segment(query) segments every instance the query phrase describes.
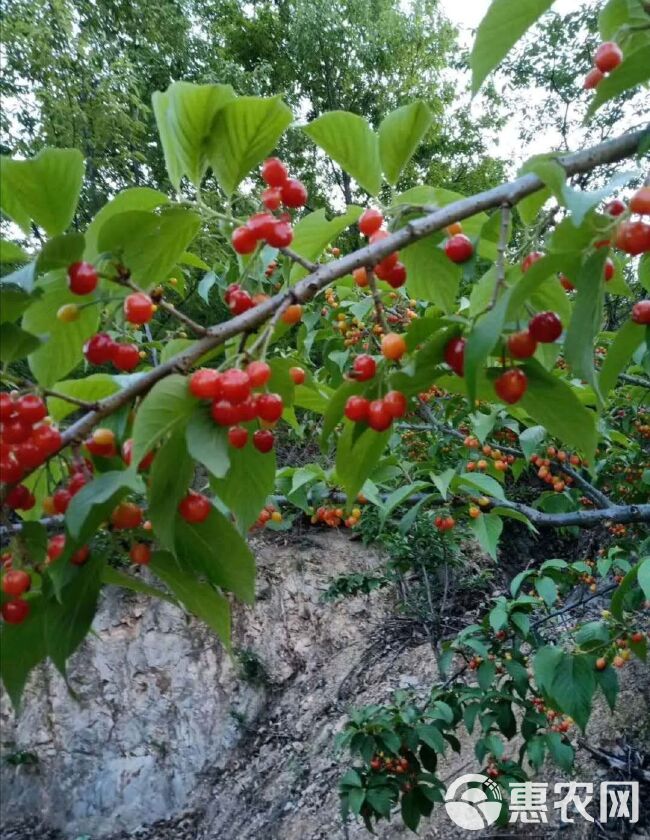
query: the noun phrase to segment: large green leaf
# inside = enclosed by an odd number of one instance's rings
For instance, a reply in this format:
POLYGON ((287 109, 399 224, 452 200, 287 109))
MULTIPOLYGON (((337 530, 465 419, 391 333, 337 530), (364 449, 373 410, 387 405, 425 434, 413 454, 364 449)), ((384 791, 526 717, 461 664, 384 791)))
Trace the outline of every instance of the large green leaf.
POLYGON ((564 344, 565 357, 573 374, 578 378, 583 379, 593 387, 598 395, 598 391, 594 363, 594 344, 601 327, 604 299, 604 288, 603 275, 606 253, 603 249, 599 249, 587 259, 576 280, 577 294, 571 320, 567 329, 564 344))
POLYGON ((24 358, 36 350, 42 343, 40 338, 22 329, 16 325, 10 322, 4 322, 1 327, 0 334, 0 361, 4 364, 8 364, 16 360, 24 358))
POLYGON ((629 320, 619 328, 613 341, 608 350, 607 355, 600 371, 599 382, 601 393, 605 396, 616 384, 618 375, 624 371, 636 349, 643 343, 645 332, 644 326, 629 320))
POLYGON ((217 426, 210 416, 206 408, 202 406, 195 411, 187 426, 186 439, 188 452, 195 460, 203 464, 210 473, 217 478, 223 478, 227 473, 230 466, 229 447, 227 431, 224 427, 217 426))
POLYGON ((0 282, 0 312, 3 323, 14 322, 22 315, 40 293, 40 289, 33 295, 16 285, 0 282))
POLYGON ((197 573, 204 576, 214 584, 231 592, 246 603, 252 603, 254 599, 255 583, 255 563, 254 558, 245 540, 227 518, 213 508, 207 519, 198 524, 189 524, 178 515, 176 524, 175 545, 179 560, 197 573))
POLYGON ((133 427, 133 463, 137 464, 164 438, 178 428, 184 427, 196 408, 197 402, 189 393, 186 378, 178 374, 174 374, 155 384, 139 407, 133 427))
POLYGON ((159 546, 173 551, 174 541, 174 529, 178 504, 185 495, 194 475, 194 465, 187 451, 183 428, 178 428, 170 436, 157 453, 151 467, 148 495, 148 516, 153 526, 159 546))
POLYGON ((239 98, 227 104, 217 112, 208 141, 207 155, 219 184, 229 196, 238 185, 275 147, 279 139, 292 120, 292 113, 280 97, 267 98, 250 96, 239 98))
POLYGON ((151 559, 150 567, 155 574, 166 584, 174 595, 185 607, 192 614, 202 620, 215 631, 225 646, 230 648, 230 605, 227 599, 207 583, 198 580, 188 575, 186 571, 180 567, 172 555, 165 552, 155 552, 151 559))
POLYGON ((29 261, 30 257, 21 247, 14 243, 4 239, 0 239, 0 264, 8 264, 23 263, 29 261))
POLYGON ((120 587, 134 592, 163 600, 173 604, 177 603, 176 599, 161 590, 146 583, 141 579, 120 571, 111 566, 105 565, 102 571, 102 583, 106 585, 111 585, 120 587))
POLYGON ((592 698, 596 687, 594 660, 593 656, 575 655, 564 653, 556 665, 552 683, 550 689, 550 695, 557 704, 557 708, 565 714, 571 716, 584 731, 591 713, 592 698))
POLYGON ((62 268, 66 268, 73 263, 81 260, 84 251, 85 239, 82 233, 70 233, 53 237, 46 242, 39 253, 36 263, 38 273, 43 273, 62 268))
POLYGON ((401 252, 401 259, 407 270, 407 287, 409 294, 415 298, 431 302, 448 314, 456 311, 461 269, 449 259, 431 238, 425 238, 415 243, 401 252))
POLYGON ((70 323, 63 323, 53 316, 63 304, 79 303, 79 297, 74 295, 68 290, 66 278, 59 272, 47 277, 40 285, 43 290, 42 296, 29 307, 23 316, 22 327, 27 331, 36 335, 47 336, 47 341, 29 356, 29 366, 39 384, 45 387, 50 387, 56 382, 64 377, 77 366, 83 357, 82 347, 85 341, 97 331, 99 320, 99 306, 88 306, 82 309, 78 319, 70 323))
POLYGON ((359 435, 355 435, 355 424, 346 421, 343 431, 338 439, 336 457, 336 475, 347 496, 348 506, 352 504, 360 490, 379 460, 385 448, 391 433, 390 429, 384 432, 378 433, 371 429, 367 429, 359 435))
POLYGON ((3 622, 0 631, 0 676, 16 712, 19 708, 21 696, 29 674, 32 669, 47 657, 47 651, 44 628, 45 599, 41 596, 28 596, 30 611, 28 618, 19 625, 14 625, 3 622))
POLYGON ((356 114, 338 110, 324 114, 304 127, 305 133, 358 182, 360 186, 373 196, 379 192, 381 184, 381 173, 378 137, 364 118, 356 114))
POLYGON ((102 522, 106 521, 119 501, 131 492, 142 492, 144 488, 141 480, 132 469, 103 473, 95 478, 74 495, 68 507, 65 518, 67 530, 76 542, 83 544, 89 540, 102 522))
POLYGON ((225 478, 212 478, 211 484, 216 494, 233 513, 241 530, 245 532, 257 518, 269 495, 273 492, 275 479, 276 459, 275 449, 268 453, 260 453, 249 440, 244 448, 230 450, 230 468, 225 478))
POLYGON ((650 43, 624 56, 622 63, 599 83, 588 111, 588 116, 592 115, 601 105, 629 89, 642 84, 650 79, 650 43))
POLYGON ((387 181, 393 185, 397 182, 401 172, 413 155, 417 147, 429 128, 433 119, 433 115, 425 102, 418 100, 390 112, 383 120, 379 128, 379 148, 382 167, 387 181))
MULTIPOLYGON (((111 374, 99 373, 90 375, 81 379, 66 380, 55 383, 53 390, 57 392, 86 402, 93 403, 106 397, 119 390, 119 386, 111 374)), ((55 421, 59 422, 72 413, 79 410, 79 406, 57 397, 48 397, 47 401, 49 413, 55 421)))
MULTIPOLYGON (((321 209, 305 216, 295 225, 292 246, 292 250, 309 260, 315 261, 321 256, 327 245, 343 232, 350 225, 357 221, 363 209, 351 204, 343 215, 337 216, 330 220, 326 219, 326 211, 321 209)), ((290 278, 292 282, 296 282, 308 274, 308 270, 296 263, 292 267, 290 278)))
POLYGON ((503 527, 503 523, 500 516, 491 513, 489 514, 483 514, 476 519, 471 521, 471 527, 480 545, 493 559, 497 560, 497 553, 498 543, 503 527))
POLYGON ((82 153, 76 149, 57 149, 47 148, 29 160, 13 160, 7 157, 0 157, 0 177, 3 186, 0 192, 0 206, 27 234, 31 234, 30 220, 42 227, 50 237, 64 232, 73 219, 83 179, 84 163, 82 153))
POLYGON ((98 241, 99 233, 105 222, 113 216, 130 211, 148 212, 169 203, 168 197, 157 190, 147 187, 133 187, 121 192, 99 210, 88 227, 85 235, 86 245, 85 258, 92 261, 98 256, 98 241))
POLYGON ((525 33, 528 29, 552 4, 554 0, 493 0, 478 28, 474 45, 470 57, 470 64, 472 71, 472 92, 476 93, 487 76, 501 61, 507 54, 511 48, 525 33))

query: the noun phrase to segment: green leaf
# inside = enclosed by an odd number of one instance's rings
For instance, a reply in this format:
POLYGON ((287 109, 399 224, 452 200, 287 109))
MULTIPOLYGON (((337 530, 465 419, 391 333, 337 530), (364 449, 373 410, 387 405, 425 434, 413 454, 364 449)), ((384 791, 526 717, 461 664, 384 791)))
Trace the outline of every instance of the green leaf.
POLYGON ((544 735, 550 756, 559 767, 567 772, 571 770, 574 760, 574 751, 570 744, 563 740, 559 732, 550 732, 544 735))
POLYGON ((182 517, 177 516, 175 539, 176 550, 179 560, 197 573, 206 577, 210 582, 235 594, 239 599, 247 603, 253 603, 255 588, 255 560, 245 540, 227 518, 213 508, 206 520, 198 524, 187 523, 182 517))
POLYGON ((558 595, 557 585, 553 579, 546 576, 542 576, 535 581, 535 588, 540 597, 542 598, 548 607, 550 607, 556 602, 558 595))
POLYGON ((512 47, 525 33, 528 29, 552 4, 554 0, 493 0, 478 28, 474 45, 470 57, 470 66, 472 70, 472 92, 476 93, 489 73, 496 68, 512 47))
POLYGON ((5 689, 8 693, 15 710, 19 710, 22 692, 32 669, 47 657, 47 650, 44 629, 44 620, 45 600, 42 596, 28 597, 30 612, 26 620, 19 625, 14 625, 3 622, 0 634, 0 674, 5 689))
POLYGON ((106 585, 111 585, 116 586, 165 601, 169 603, 176 604, 176 600, 165 592, 155 587, 151 586, 140 579, 122 572, 108 565, 103 567, 102 576, 102 583, 106 585))
POLYGON ((381 173, 378 138, 364 118, 349 112, 337 110, 322 115, 303 128, 304 132, 347 172, 355 179, 362 188, 372 195, 377 195, 381 185, 381 173))
POLYGON ((592 650, 610 642, 610 632, 607 624, 601 621, 590 621, 581 626, 575 636, 576 643, 584 650, 592 650))
MULTIPOLYGON (((19 287, 11 284, 6 284, 0 280, 0 311, 3 323, 14 322, 23 314, 36 298, 37 294, 33 296, 29 294, 19 287)), ((33 264, 30 265, 33 271, 33 264)))
POLYGON ((595 676, 594 659, 590 656, 563 654, 556 667, 550 692, 551 696, 558 706, 559 710, 574 718, 584 732, 591 713, 592 699, 596 687, 595 676))
POLYGON ((498 543, 503 527, 503 523, 499 515, 491 514, 484 514, 477 518, 471 521, 471 527, 480 545, 493 559, 497 560, 497 551, 498 543))
POLYGON ((217 478, 223 478, 230 468, 229 447, 226 428, 217 426, 202 406, 194 413, 187 426, 186 433, 187 448, 190 455, 197 461, 203 464, 212 475, 217 478))
POLYGON ((35 566, 45 559, 47 544, 47 532, 45 526, 36 520, 31 522, 24 522, 20 534, 20 540, 32 564, 35 566))
POLYGON ((72 303, 78 304, 80 299, 69 291, 65 276, 58 272, 47 277, 40 285, 44 293, 28 308, 23 317, 22 328, 35 335, 47 336, 47 341, 29 356, 29 366, 38 383, 44 387, 50 387, 65 376, 76 367, 83 358, 82 348, 86 340, 96 332, 99 322, 99 306, 87 306, 81 310, 78 319, 70 323, 61 322, 53 316, 62 305, 72 303))
POLYGON ((483 691, 488 691, 492 684, 496 673, 496 666, 494 662, 486 659, 479 667, 477 671, 477 678, 479 686, 483 691))
POLYGON ((432 724, 421 724, 416 727, 416 733, 419 739, 437 753, 444 754, 445 750, 445 742, 439 728, 432 724))
POLYGON ((393 511, 402 504, 412 495, 427 487, 426 483, 421 481, 399 487, 388 495, 384 501, 380 510, 380 527, 383 528, 384 524, 393 511))
POLYGON ((416 832, 421 818, 421 814, 418 805, 418 800, 416 796, 416 791, 410 791, 402 795, 400 806, 400 811, 403 822, 411 831, 416 832))
MULTIPOLYGON (((363 209, 351 204, 343 215, 337 216, 330 220, 326 219, 326 211, 322 209, 308 214, 300 219, 294 228, 294 236, 291 249, 308 260, 315 261, 320 257, 327 245, 331 242, 350 225, 357 221, 363 209)), ((291 270, 290 279, 292 284, 308 274, 307 270, 295 262, 291 270)))
POLYGON ((446 499, 447 497, 450 485, 456 474, 454 469, 450 467, 441 474, 430 473, 431 479, 443 498, 446 499))
POLYGON ((12 264, 28 262, 30 258, 26 252, 21 247, 14 243, 4 239, 0 239, 0 264, 12 264))
POLYGON ((385 177, 389 184, 395 185, 402 171, 413 155, 417 147, 432 123, 433 115, 425 102, 418 100, 390 112, 383 120, 379 127, 379 149, 381 162, 385 177))
POLYGON ((604 249, 599 249, 587 259, 576 281, 577 293, 571 320, 567 329, 564 344, 565 358, 575 376, 584 380, 593 387, 598 395, 598 391, 594 363, 594 344, 601 327, 604 299, 604 284, 602 279, 606 254, 604 249))
POLYGON ((430 237, 425 237, 400 253, 400 257, 407 270, 407 287, 409 295, 417 299, 429 301, 449 315, 457 310, 457 300, 460 280, 462 272, 459 266, 451 261, 430 237))
POLYGON ((619 686, 618 676, 614 668, 608 665, 603 671, 595 671, 595 675, 596 681, 602 692, 612 712, 615 710, 619 686))
POLYGON ((9 364, 14 361, 25 358, 40 346, 42 342, 40 338, 27 332, 11 322, 2 323, 0 334, 0 361, 4 364, 9 364))
POLYGON ((151 557, 150 568, 169 588, 174 595, 185 607, 189 612, 203 621, 216 632, 225 647, 229 649, 231 644, 231 628, 230 605, 227 599, 208 584, 200 581, 188 575, 186 571, 179 566, 171 554, 164 552, 155 552, 151 557))
POLYGON ((551 196, 552 194, 551 190, 545 187, 520 200, 516 206, 519 214, 523 222, 526 226, 532 225, 541 209, 551 196))
POLYGON ((336 477, 346 493, 349 505, 354 501, 362 486, 376 465, 387 444, 391 431, 378 433, 371 429, 367 429, 357 436, 355 434, 355 425, 347 420, 338 441, 336 456, 336 477))
POLYGON ((556 671, 561 659, 564 654, 560 648, 549 646, 540 647, 534 657, 533 663, 536 683, 541 691, 547 694, 551 694, 551 688, 556 671))
POLYGON ((99 255, 98 244, 99 233, 105 222, 113 216, 130 211, 148 212, 169 203, 168 197, 162 193, 149 187, 133 187, 121 192, 99 210, 88 227, 85 234, 86 248, 85 258, 92 261, 99 255))
POLYGON ((609 348, 600 372, 599 383, 601 393, 605 396, 616 386, 618 375, 624 371, 636 350, 644 342, 645 330, 644 326, 629 320, 622 325, 617 331, 614 339, 609 348))
POLYGON ((250 96, 239 98, 227 104, 216 113, 208 143, 207 155, 219 184, 229 196, 238 185, 275 147, 279 139, 292 120, 292 113, 280 97, 267 98, 250 96))
POLYGON ((80 260, 84 252, 85 238, 82 233, 71 233, 57 236, 48 240, 42 248, 36 260, 37 272, 42 273, 62 268, 66 269, 69 265, 80 260))
MULTIPOLYGON (((110 374, 98 373, 79 379, 65 380, 55 383, 53 388, 56 392, 91 403, 98 401, 114 393, 119 390, 119 386, 115 380, 110 374)), ((79 407, 62 399, 55 397, 47 397, 48 412, 57 423, 72 413, 79 411, 79 407)))
POLYGON ((133 428, 133 463, 138 464, 162 439, 175 430, 185 426, 195 410, 197 402, 189 393, 186 378, 178 374, 174 374, 156 383, 144 399, 137 412, 133 428))
POLYGON ((469 487, 471 491, 475 492, 477 491, 498 499, 505 500, 504 492, 500 483, 495 479, 490 476, 477 473, 464 473, 459 476, 454 485, 460 487, 462 486, 469 487))
POLYGON ((498 632, 507 625, 508 619, 508 614, 504 603, 499 603, 489 612, 489 623, 491 628, 494 632, 498 632))
POLYGON ((622 621, 624 618, 625 601, 628 594, 634 587, 637 581, 640 564, 637 564, 630 569, 625 576, 612 596, 610 608, 613 615, 617 620, 622 621))
POLYGON ((629 89, 642 84, 650 79, 650 45, 645 45, 624 56, 622 63, 599 83, 587 113, 587 117, 592 116, 601 105, 629 89))
POLYGON ((531 455, 534 454, 539 446, 546 437, 546 430, 544 426, 538 425, 527 428, 519 434, 519 441, 526 460, 530 460, 531 455))
POLYGON ((174 531, 178 504, 186 494, 194 475, 194 464, 188 454, 183 429, 179 428, 172 433, 158 451, 150 469, 150 482, 148 488, 148 517, 152 523, 159 545, 168 550, 174 550, 174 531))
POLYGON ((644 560, 639 564, 638 571, 638 582, 643 592, 646 599, 650 599, 650 557, 644 560))
POLYGON ((72 221, 81 189, 84 171, 83 155, 76 149, 60 149, 46 148, 33 158, 21 161, 0 156, 0 175, 3 185, 0 197, 0 206, 27 234, 31 234, 30 220, 41 226, 50 237, 63 233, 72 221))
POLYGON ((526 751, 531 764, 537 771, 543 763, 546 750, 546 744, 543 736, 535 736, 528 741, 526 745, 526 751))
POLYGON ((230 449, 230 468, 225 478, 211 478, 211 485, 215 493, 232 512, 235 516, 239 527, 244 532, 255 522, 269 495, 273 493, 275 483, 276 455, 275 449, 268 453, 260 453, 249 440, 243 449, 230 449))
POLYGON ((650 292, 650 254, 643 254, 639 262, 638 273, 638 279, 640 284, 645 290, 650 292))
POLYGON ((323 424, 320 440, 321 448, 326 451, 328 440, 343 417, 345 405, 349 397, 355 395, 362 393, 365 389, 365 383, 353 381, 345 381, 331 396, 330 400, 324 415, 323 424))
POLYGON ((95 532, 101 523, 108 519, 112 511, 122 498, 131 492, 136 493, 143 491, 142 481, 132 469, 107 472, 99 475, 73 496, 65 515, 66 529, 77 543, 85 544, 95 532))

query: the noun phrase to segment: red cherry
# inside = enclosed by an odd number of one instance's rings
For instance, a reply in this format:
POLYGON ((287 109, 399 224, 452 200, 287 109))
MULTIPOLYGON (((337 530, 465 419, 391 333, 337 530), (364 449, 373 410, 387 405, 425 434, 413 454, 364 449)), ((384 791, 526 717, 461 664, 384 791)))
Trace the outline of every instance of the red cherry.
POLYGON ((81 472, 75 472, 68 483, 68 491, 72 497, 78 493, 88 482, 86 476, 81 472))
POLYGON ((354 361, 352 375, 358 381, 366 381, 374 377, 376 370, 376 362, 370 355, 363 354, 356 357, 354 361))
POLYGON ((560 274, 559 279, 562 286, 567 292, 575 290, 575 286, 571 282, 564 274, 560 274))
POLYGON ((93 265, 87 262, 77 262, 69 266, 68 271, 68 287, 73 294, 81 295, 85 295, 94 291, 98 283, 98 275, 93 265))
POLYGON ((263 204, 267 209, 272 211, 277 210, 282 202, 281 190, 277 187, 268 187, 261 193, 261 200, 263 204))
POLYGON ((72 498, 70 492, 64 488, 58 488, 53 495, 53 504, 57 514, 64 514, 66 511, 72 498))
POLYGON ((240 420, 238 406, 233 405, 230 401, 223 399, 213 401, 211 409, 211 416, 216 423, 221 426, 231 426, 237 424, 240 420))
POLYGON ((16 409, 21 420, 25 423, 33 425, 46 417, 47 413, 47 408, 45 402, 39 397, 35 395, 25 395, 16 401, 16 409))
POLYGON ((630 201, 630 208, 632 212, 644 215, 650 214, 650 186, 644 186, 637 191, 632 197, 630 201))
POLYGON ((624 222, 620 224, 616 236, 616 247, 629 254, 635 256, 650 251, 650 225, 640 221, 634 222, 624 222))
POLYGON ((229 297, 228 306, 233 315, 238 315, 243 313, 253 307, 254 305, 251 295, 246 291, 241 289, 232 292, 229 297))
POLYGON ((497 395, 501 400, 509 404, 513 404, 519 401, 525 392, 527 387, 527 378, 524 372, 518 368, 511 368, 502 374, 494 383, 494 388, 497 395))
POLYGON ((474 252, 474 248, 470 239, 463 234, 456 234, 445 241, 444 248, 445 253, 450 260, 455 263, 463 263, 469 260, 472 256, 474 252))
POLYGON ((275 438, 272 431, 267 429, 258 429, 253 436, 253 444, 257 450, 263 453, 268 453, 273 447, 275 438))
POLYGON ((207 519, 212 509, 212 505, 207 497, 194 491, 189 491, 187 495, 182 499, 178 506, 178 510, 182 518, 189 523, 194 524, 201 523, 207 519))
POLYGON ((267 242, 271 247, 280 248, 288 247, 291 243, 293 239, 293 231, 289 222, 280 220, 276 222, 267 237, 267 242))
POLYGON ((32 439, 30 439, 20 444, 16 448, 16 457, 25 469, 33 469, 39 466, 44 462, 46 455, 41 451, 40 447, 36 445, 32 439))
POLYGON ((30 611, 30 606, 28 602, 21 599, 16 599, 3 604, 0 610, 3 620, 9 624, 19 624, 26 620, 30 611))
POLYGON ((248 430, 241 426, 232 426, 228 431, 228 437, 230 445, 238 449, 242 448, 246 445, 248 438, 248 430))
POLYGON ((129 372, 135 369, 140 362, 140 355, 137 346, 133 344, 113 344, 111 359, 115 367, 119 370, 129 372))
POLYGON ((231 239, 231 243, 234 249, 237 253, 242 255, 251 253, 255 250, 257 243, 257 239, 253 231, 244 225, 237 228, 232 232, 231 239))
POLYGON ((300 385, 304 383, 306 376, 304 369, 297 367, 291 367, 289 371, 291 378, 295 385, 300 385))
POLYGON ((133 529, 138 527, 142 524, 143 518, 142 509, 136 504, 132 502, 122 502, 112 511, 110 519, 115 529, 122 530, 133 529))
POLYGON ((383 214, 377 209, 373 208, 369 208, 364 211, 359 220, 358 224, 360 232, 364 235, 368 237, 380 229, 384 221, 383 214))
POLYGON ((288 179, 281 187, 282 202, 286 207, 297 208, 304 206, 307 202, 308 198, 308 193, 306 188, 302 182, 297 179, 288 179))
POLYGON ((266 240, 268 236, 272 231, 275 225, 276 221, 275 217, 269 213, 256 213, 247 221, 247 227, 255 236, 257 240, 266 240))
POLYGON ((62 436, 58 429, 49 425, 42 425, 35 428, 32 433, 31 440, 39 449, 44 456, 47 457, 53 454, 60 449, 62 442, 62 436))
POLYGON ((512 357, 521 359, 528 358, 534 355, 537 346, 537 342, 526 329, 512 334, 507 338, 508 351, 512 357))
POLYGON ((616 217, 624 213, 627 209, 625 204, 621 199, 615 198, 606 205, 603 212, 613 217, 616 217))
POLYGON ((632 313, 632 321, 638 324, 646 325, 650 324, 650 300, 643 300, 638 302, 633 306, 632 313))
POLYGON ((35 498, 28 488, 23 485, 17 485, 9 492, 5 500, 5 504, 10 508, 14 510, 20 510, 27 511, 32 509, 35 504, 35 498))
POLYGON ((588 90, 595 89, 605 76, 599 69, 594 67, 587 74, 583 82, 583 89, 588 90))
POLYGON ((367 421, 369 405, 370 405, 369 400, 360 396, 352 396, 347 399, 344 411, 345 416, 353 422, 358 422, 367 421))
POLYGON ((372 244, 383 240, 390 236, 390 233, 386 230, 381 229, 376 231, 371 235, 369 237, 369 243, 372 244))
POLYGON ((224 294, 224 300, 227 306, 228 304, 232 293, 241 289, 241 285, 238 283, 232 283, 228 285, 224 294))
POLYGON ((534 251, 527 255, 522 262, 521 267, 522 273, 526 273, 533 265, 544 257, 543 253, 538 251, 534 251))
POLYGON ((8 444, 18 444, 27 440, 31 435, 32 431, 31 426, 23 422, 19 419, 15 419, 2 424, 0 431, 3 441, 8 444))
MULTIPOLYGON (((122 459, 127 466, 130 466, 132 459, 133 439, 130 438, 123 442, 122 451, 122 459)), ((138 465, 138 471, 144 471, 150 467, 155 457, 155 452, 151 451, 145 455, 138 465)))
POLYGON ((444 350, 444 360, 449 366, 458 376, 462 377, 464 373, 464 354, 466 342, 465 338, 455 337, 448 342, 444 350))
POLYGON ((406 283, 407 275, 406 267, 398 260, 388 273, 387 277, 385 278, 387 283, 394 289, 400 288, 406 283))
POLYGON ((557 340, 562 333, 562 324, 560 318, 556 313, 549 311, 538 313, 529 321, 528 327, 528 331, 533 339, 541 343, 551 343, 557 340))
POLYGON ((92 436, 84 441, 84 445, 91 455, 98 457, 111 458, 117 455, 117 449, 114 440, 103 442, 98 441, 92 436))
POLYGON ((0 459, 0 482, 8 484, 13 484, 21 479, 24 471, 23 468, 14 457, 7 456, 0 459))
POLYGON ((17 414, 16 403, 12 398, 9 393, 3 391, 0 395, 0 421, 4 422, 14 418, 17 414))
POLYGON ((603 73, 607 73, 612 71, 619 66, 623 58, 623 54, 619 46, 614 42, 603 42, 598 48, 595 54, 594 61, 595 67, 603 73))
POLYGON ((16 569, 6 572, 2 578, 1 586, 4 593, 11 596, 18 597, 30 589, 31 583, 31 576, 23 570, 16 569))
POLYGON ((375 266, 374 272, 379 279, 387 281, 398 263, 399 256, 399 252, 392 252, 375 266))
POLYGON ((265 385, 271 377, 272 371, 269 365, 263 361, 252 361, 246 368, 246 373, 250 381, 251 387, 255 388, 259 388, 265 385))
POLYGON ((47 556, 50 562, 54 562, 63 552, 65 547, 65 534, 59 534, 50 538, 48 542, 47 552, 47 556))
POLYGON ((262 166, 261 175, 266 184, 272 187, 280 187, 288 180, 288 172, 284 164, 277 157, 273 157, 265 160, 262 166))
POLYGON ((189 389, 192 395, 200 399, 214 399, 220 396, 221 392, 221 375, 217 370, 206 368, 195 371, 191 376, 189 380, 189 389))
POLYGON ((135 293, 126 297, 124 301, 123 308, 125 319, 130 323, 140 325, 147 323, 152 319, 154 312, 154 305, 152 300, 147 294, 141 293, 135 293))
POLYGON ((284 406, 282 398, 280 395, 272 393, 260 394, 257 399, 257 415, 263 420, 269 423, 275 422, 281 417, 284 406))
POLYGON ((111 361, 113 350, 115 343, 111 337, 106 333, 97 333, 88 340, 84 347, 84 354, 88 362, 95 365, 102 365, 111 361))
POLYGON ((615 275, 615 266, 613 262, 610 258, 607 258, 604 265, 604 277, 606 282, 610 282, 615 275))
POLYGON ((248 375, 242 370, 235 368, 231 368, 223 373, 221 379, 221 385, 223 397, 233 403, 243 402, 250 394, 251 384, 248 375))
POLYGON ((90 548, 87 546, 82 546, 71 555, 70 559, 70 563, 73 565, 80 566, 85 564, 88 559, 90 555, 90 548))
POLYGON ((151 555, 151 548, 147 544, 141 543, 134 543, 130 550, 129 555, 132 562, 137 565, 147 565, 150 563, 151 555))
POLYGON ((407 409, 407 400, 405 396, 402 392, 395 390, 387 392, 384 398, 384 403, 388 409, 392 417, 396 419, 403 417, 406 413, 407 409))
POLYGON ((371 401, 368 407, 368 417, 367 421, 369 426, 374 430, 379 432, 388 429, 392 423, 393 417, 389 408, 383 400, 380 399, 371 401))
POLYGON ((234 406, 237 417, 236 422, 240 423, 254 420, 258 415, 258 411, 257 407, 258 403, 258 395, 250 395, 247 399, 239 403, 234 406))

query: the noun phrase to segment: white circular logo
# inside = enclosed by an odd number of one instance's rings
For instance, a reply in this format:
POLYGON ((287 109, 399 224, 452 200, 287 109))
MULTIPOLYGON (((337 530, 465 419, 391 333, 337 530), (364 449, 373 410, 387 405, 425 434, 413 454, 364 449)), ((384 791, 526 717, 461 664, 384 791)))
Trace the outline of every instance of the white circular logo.
POLYGON ((460 827, 469 830, 480 830, 495 823, 500 814, 502 806, 502 794, 496 782, 482 774, 465 774, 454 781, 447 790, 445 796, 445 805, 447 812, 454 823, 460 827), (456 796, 458 789, 469 784, 481 785, 478 787, 468 787, 456 796))

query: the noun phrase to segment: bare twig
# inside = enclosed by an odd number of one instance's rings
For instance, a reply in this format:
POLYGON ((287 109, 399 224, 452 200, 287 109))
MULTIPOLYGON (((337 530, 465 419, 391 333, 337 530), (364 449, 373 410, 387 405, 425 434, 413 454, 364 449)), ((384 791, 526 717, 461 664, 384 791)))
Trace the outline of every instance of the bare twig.
POLYGON ((291 249, 287 247, 285 248, 279 248, 280 252, 296 263, 300 265, 308 271, 313 272, 317 270, 319 266, 318 264, 303 257, 299 254, 291 249))
POLYGON ((381 327, 385 335, 388 331, 388 326, 385 318, 384 307, 381 299, 381 295, 378 287, 374 271, 372 267, 368 267, 366 271, 368 280, 368 284, 372 294, 375 312, 375 319, 377 324, 381 327))

